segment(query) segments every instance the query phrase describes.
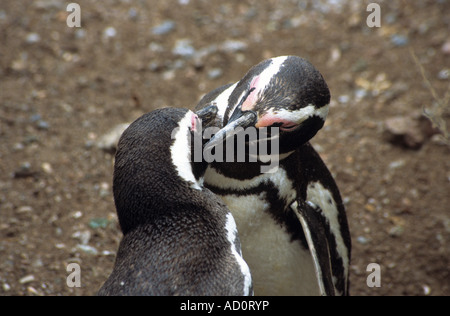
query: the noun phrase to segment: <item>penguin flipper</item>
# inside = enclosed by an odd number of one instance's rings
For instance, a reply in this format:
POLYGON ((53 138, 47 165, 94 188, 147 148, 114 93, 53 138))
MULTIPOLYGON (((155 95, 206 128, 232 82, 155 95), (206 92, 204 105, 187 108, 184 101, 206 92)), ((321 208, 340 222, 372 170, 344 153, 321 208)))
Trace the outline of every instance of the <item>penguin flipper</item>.
POLYGON ((333 281, 333 276, 331 268, 331 257, 329 249, 328 238, 325 229, 325 219, 321 214, 320 207, 316 206, 315 204, 298 199, 292 206, 292 208, 302 225, 305 235, 313 260, 321 296, 335 296, 335 289, 333 281))

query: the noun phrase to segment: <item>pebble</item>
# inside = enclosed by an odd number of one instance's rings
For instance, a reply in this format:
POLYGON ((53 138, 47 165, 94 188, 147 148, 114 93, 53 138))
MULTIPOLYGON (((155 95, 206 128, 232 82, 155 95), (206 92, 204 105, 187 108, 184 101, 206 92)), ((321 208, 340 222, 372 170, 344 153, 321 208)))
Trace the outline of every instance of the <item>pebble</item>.
POLYGON ((403 159, 395 161, 394 161, 389 164, 389 168, 391 169, 395 169, 403 167, 406 163, 407 162, 403 159))
POLYGON ((114 152, 116 149, 119 140, 121 136, 125 130, 131 124, 127 123, 122 123, 124 124, 119 124, 117 125, 108 132, 99 138, 99 140, 95 142, 97 148, 101 149, 107 152, 114 152))
POLYGON ((17 211, 19 213, 29 213, 33 211, 33 208, 30 206, 24 206, 20 207, 17 211))
POLYGON ((72 234, 72 238, 78 239, 81 243, 83 245, 87 245, 89 242, 91 238, 91 232, 87 230, 85 231, 78 231, 72 234))
POLYGON ((248 46, 248 44, 242 41, 234 40, 227 40, 220 45, 220 50, 221 50, 228 53, 232 53, 241 52, 246 50, 248 46))
POLYGON ((208 78, 211 79, 216 79, 220 78, 223 74, 223 70, 219 68, 213 68, 215 69, 211 69, 208 73, 208 78))
POLYGON ((29 276, 22 277, 19 281, 20 284, 25 284, 35 281, 35 279, 34 275, 27 275, 29 276))
POLYGON ((5 292, 9 291, 11 290, 11 286, 7 283, 3 283, 2 287, 5 292))
POLYGON ((369 243, 369 239, 363 236, 358 236, 357 238, 357 242, 363 245, 367 244, 369 243))
POLYGON ((423 285, 422 288, 423 286, 423 291, 424 295, 430 295, 431 291, 431 288, 427 285, 423 285))
POLYGON ((37 173, 32 170, 31 165, 29 162, 25 162, 20 165, 20 166, 13 174, 13 178, 17 179, 22 178, 26 178, 34 176, 37 173))
POLYGON ((92 229, 105 228, 108 226, 109 222, 110 221, 106 218, 94 218, 96 219, 92 219, 89 223, 89 225, 92 229))
POLYGON ((47 174, 51 174, 53 173, 53 169, 50 163, 46 162, 45 162, 41 164, 41 167, 43 171, 47 174))
POLYGON ((391 36, 391 42, 394 46, 399 47, 403 47, 409 44, 409 40, 407 36, 399 34, 395 34, 391 36))
POLYGON ((173 49, 172 52, 174 55, 181 56, 185 58, 189 58, 194 56, 196 52, 195 48, 192 45, 192 41, 189 39, 181 39, 177 40, 173 49))
POLYGON ((450 69, 445 69, 441 70, 438 74, 438 78, 441 80, 448 80, 450 77, 450 69))
POLYGON ((342 104, 347 104, 350 100, 350 96, 346 95, 342 95, 338 97, 338 102, 342 104))
POLYGON ((388 230, 390 231, 388 232, 389 236, 394 237, 398 237, 402 235, 404 231, 404 228, 401 226, 394 226, 388 230))
POLYGON ((176 24, 174 21, 170 20, 167 20, 156 26, 152 28, 152 34, 157 35, 165 35, 171 32, 176 28, 176 24))
POLYGON ((111 26, 109 27, 108 27, 104 30, 103 35, 105 39, 106 37, 106 39, 115 37, 117 34, 117 32, 115 28, 111 26))
POLYGON ((138 16, 138 12, 137 9, 132 7, 132 8, 129 9, 128 14, 129 18, 132 20, 137 20, 138 16))
POLYGON ((29 33, 26 37, 26 43, 30 44, 34 44, 40 42, 41 38, 39 34, 37 33, 29 33))
POLYGON ((98 250, 94 247, 87 245, 81 244, 79 244, 75 247, 78 249, 88 254, 95 255, 99 254, 98 253, 98 250))
POLYGON ((450 55, 450 41, 445 42, 442 46, 441 51, 446 55, 450 55))
POLYGON ((402 146, 411 149, 420 149, 425 142, 435 134, 430 121, 420 116, 410 115, 412 116, 399 116, 386 119, 384 123, 384 133, 387 140, 393 144, 402 146))

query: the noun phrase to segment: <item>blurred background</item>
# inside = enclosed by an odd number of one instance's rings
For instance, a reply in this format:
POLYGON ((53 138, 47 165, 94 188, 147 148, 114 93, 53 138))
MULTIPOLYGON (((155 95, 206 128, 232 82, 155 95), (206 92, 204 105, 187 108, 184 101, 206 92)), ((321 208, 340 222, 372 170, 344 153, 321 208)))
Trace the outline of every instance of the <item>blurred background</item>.
POLYGON ((267 58, 282 55, 298 55, 311 61, 323 74, 332 92, 331 110, 325 126, 312 141, 334 175, 346 204, 352 236, 351 295, 450 295, 450 151, 448 135, 450 120, 450 0, 368 1, 326 0, 243 0, 237 1, 197 0, 158 1, 152 0, 78 0, 81 10, 81 27, 67 27, 67 2, 56 0, 0 0, 0 295, 93 295, 111 272, 121 235, 113 205, 112 184, 114 130, 154 109, 167 106, 193 108, 202 95, 221 85, 239 80, 252 66, 267 58), (372 262, 381 266, 381 288, 368 288, 366 268, 372 262), (68 263, 78 263, 81 269, 81 288, 71 288, 66 283, 68 263), (367 7, 372 1, 381 7, 381 27, 369 27, 367 7))

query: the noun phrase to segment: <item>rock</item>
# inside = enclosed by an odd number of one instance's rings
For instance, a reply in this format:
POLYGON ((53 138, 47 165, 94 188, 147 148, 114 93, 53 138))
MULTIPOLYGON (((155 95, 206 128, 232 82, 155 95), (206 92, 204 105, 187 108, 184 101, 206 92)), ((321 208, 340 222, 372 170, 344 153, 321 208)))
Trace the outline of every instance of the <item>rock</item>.
POLYGON ((152 28, 152 34, 157 35, 165 35, 169 33, 175 29, 176 25, 177 24, 173 21, 171 20, 167 20, 156 26, 152 28))
POLYGON ((34 275, 27 275, 29 276, 22 277, 19 281, 20 284, 25 284, 35 281, 35 279, 34 275))
POLYGON ((220 45, 220 50, 221 50, 227 53, 234 53, 246 50, 248 46, 246 42, 235 40, 227 40, 220 45))
POLYGON ((120 124, 116 126, 111 130, 104 135, 100 137, 98 141, 95 142, 97 148, 104 150, 104 151, 112 153, 116 151, 117 145, 120 138, 122 134, 125 130, 131 124, 127 123, 123 123, 125 124, 120 124))
POLYGON ((223 70, 219 68, 213 68, 215 69, 211 69, 208 73, 208 78, 210 79, 214 79, 212 80, 220 78, 223 74, 223 70))
POLYGON ((450 69, 442 69, 438 74, 438 78, 441 80, 448 80, 450 77, 450 69))
POLYGON ((35 33, 29 33, 26 37, 26 43, 30 44, 34 44, 40 42, 41 38, 39 34, 35 33))
POLYGON ((393 144, 412 149, 420 149, 424 143, 430 139, 437 131, 432 127, 432 123, 425 117, 419 114, 415 114, 407 117, 399 116, 388 118, 384 123, 384 134, 386 139, 393 144))
POLYGON ((450 55, 450 41, 448 41, 446 42, 442 45, 441 51, 445 54, 443 55, 450 55))
POLYGON ((103 33, 103 38, 106 39, 112 38, 116 36, 117 34, 117 32, 115 28, 111 26, 106 28, 105 29, 103 33))
POLYGON ((11 290, 11 286, 7 283, 3 283, 2 287, 5 292, 7 292, 11 290))
POLYGON ((78 244, 76 248, 88 254, 95 255, 99 254, 98 253, 98 250, 94 247, 87 245, 82 244, 78 244))
POLYGON ((174 55, 181 56, 185 58, 189 58, 194 56, 196 52, 195 48, 192 45, 192 41, 189 39, 179 39, 181 40, 177 40, 173 49, 172 52, 174 55))
POLYGON ((369 239, 363 236, 358 236, 356 240, 357 240, 357 242, 363 245, 367 244, 369 243, 369 239))
POLYGON ((25 162, 21 164, 21 165, 18 169, 13 172, 13 178, 18 179, 23 178, 27 178, 35 176, 38 173, 34 171, 33 171, 30 163, 29 162, 25 162))
POLYGON ((391 36, 391 42, 394 46, 399 47, 403 47, 409 44, 409 40, 407 36, 399 34, 395 34, 391 36))
POLYGON ((108 224, 109 224, 109 220, 106 218, 94 218, 89 222, 89 226, 93 229, 103 228, 107 228, 108 224))

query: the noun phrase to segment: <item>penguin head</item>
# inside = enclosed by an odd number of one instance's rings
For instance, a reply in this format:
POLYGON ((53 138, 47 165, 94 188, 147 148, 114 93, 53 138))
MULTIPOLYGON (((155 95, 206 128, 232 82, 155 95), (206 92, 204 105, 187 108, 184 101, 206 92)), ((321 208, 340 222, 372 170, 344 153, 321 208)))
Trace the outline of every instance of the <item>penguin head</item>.
POLYGON ((324 79, 317 69, 306 60, 295 56, 283 56, 267 60, 255 66, 237 83, 228 99, 228 109, 223 119, 224 129, 229 130, 234 129, 239 126, 245 128, 253 126, 259 129, 273 127, 278 127, 280 135, 280 153, 291 152, 311 139, 323 126, 329 110, 330 94, 328 87, 324 79))
POLYGON ((195 136, 202 135, 202 117, 206 126, 218 110, 213 106, 206 108, 197 114, 187 109, 167 108, 156 110, 142 116, 132 123, 124 132, 119 141, 115 159, 113 183, 113 192, 120 225, 124 234, 137 226, 166 211, 161 204, 169 205, 192 196, 192 191, 202 191, 202 182, 201 178, 206 170, 207 165, 204 161, 195 162, 191 158, 195 136))

